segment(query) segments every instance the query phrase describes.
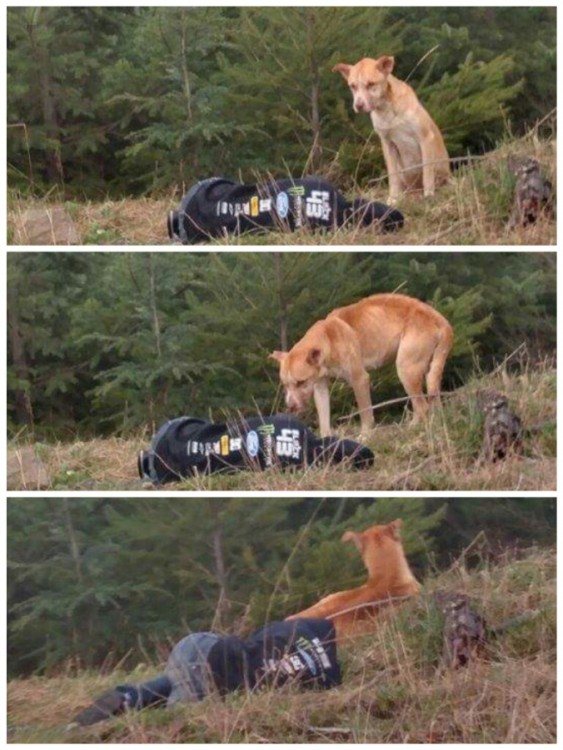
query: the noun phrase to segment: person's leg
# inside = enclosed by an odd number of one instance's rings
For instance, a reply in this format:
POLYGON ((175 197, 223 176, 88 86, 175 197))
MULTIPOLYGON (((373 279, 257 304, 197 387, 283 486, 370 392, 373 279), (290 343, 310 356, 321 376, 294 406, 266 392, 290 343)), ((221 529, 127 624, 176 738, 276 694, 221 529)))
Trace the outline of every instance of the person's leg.
POLYGON ((169 656, 166 667, 166 674, 170 681, 172 686, 167 698, 167 707, 180 703, 187 703, 201 700, 210 693, 212 686, 211 676, 209 671, 208 658, 210 650, 221 637, 216 634, 209 632, 196 632, 182 638, 174 647, 169 656))
POLYGON ((161 703, 166 701, 172 689, 172 684, 169 678, 165 675, 161 675, 156 678, 136 686, 129 685, 119 686, 116 688, 126 696, 127 704, 126 708, 131 709, 141 709, 161 703))
POLYGON ((140 685, 127 684, 118 686, 107 691, 98 697, 92 704, 81 711, 74 718, 72 723, 81 726, 89 726, 129 710, 139 710, 150 706, 154 706, 165 703, 172 689, 171 681, 165 674, 140 685))

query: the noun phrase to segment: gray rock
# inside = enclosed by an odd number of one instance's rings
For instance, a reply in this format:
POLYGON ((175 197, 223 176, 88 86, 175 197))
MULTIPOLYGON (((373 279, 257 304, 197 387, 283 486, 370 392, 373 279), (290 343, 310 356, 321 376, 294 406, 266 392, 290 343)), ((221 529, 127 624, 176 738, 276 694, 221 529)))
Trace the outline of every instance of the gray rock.
POLYGON ((15 221, 15 238, 16 244, 33 245, 75 245, 81 243, 81 238, 74 222, 62 206, 45 206, 47 207, 29 209, 25 210, 15 221))
POLYGON ((7 464, 7 490, 39 490, 48 488, 50 484, 50 479, 45 467, 32 446, 26 446, 16 449, 8 449, 7 464))

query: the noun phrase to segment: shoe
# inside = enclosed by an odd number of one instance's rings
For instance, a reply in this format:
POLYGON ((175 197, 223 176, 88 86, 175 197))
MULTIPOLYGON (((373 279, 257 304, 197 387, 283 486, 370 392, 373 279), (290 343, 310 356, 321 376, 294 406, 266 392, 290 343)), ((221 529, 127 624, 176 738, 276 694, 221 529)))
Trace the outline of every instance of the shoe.
POLYGON ((76 725, 81 726, 89 726, 121 713, 127 708, 127 700, 125 694, 114 688, 101 695, 95 702, 77 714, 74 718, 70 726, 76 725))

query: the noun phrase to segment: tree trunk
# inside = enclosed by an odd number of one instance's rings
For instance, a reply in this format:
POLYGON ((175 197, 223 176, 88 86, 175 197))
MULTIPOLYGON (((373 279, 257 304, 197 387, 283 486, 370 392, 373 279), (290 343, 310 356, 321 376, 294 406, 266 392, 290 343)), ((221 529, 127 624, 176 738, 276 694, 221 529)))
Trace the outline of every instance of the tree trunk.
POLYGON ((24 339, 21 330, 21 324, 19 314, 19 296, 16 283, 8 285, 8 299, 7 314, 8 332, 10 351, 17 380, 26 384, 22 388, 19 384, 15 394, 16 419, 18 424, 27 425, 33 431, 34 419, 32 404, 30 397, 29 369, 25 349, 24 339))
POLYGON ((64 181, 64 175, 61 157, 60 140, 60 131, 56 111, 55 103, 51 93, 52 87, 50 75, 46 66, 47 62, 46 59, 41 67, 40 79, 43 110, 43 116, 45 131, 49 141, 49 146, 46 150, 46 168, 48 181, 52 184, 62 184, 64 181))
POLYGON ((214 617, 213 628, 221 628, 224 623, 224 618, 230 607, 227 588, 227 574, 224 556, 224 548, 223 527, 221 521, 217 518, 217 523, 213 532, 213 550, 215 566, 215 574, 219 587, 219 594, 214 617))
POLYGON ((30 43, 38 69, 44 128, 48 142, 45 148, 45 166, 48 180, 50 184, 64 183, 64 178, 60 144, 60 129, 56 109, 56 104, 53 94, 53 87, 50 70, 49 51, 38 44, 35 35, 35 30, 40 18, 41 8, 37 8, 28 27, 30 43))
POLYGON ((274 252, 273 255, 278 293, 279 314, 280 326, 280 347, 281 351, 288 351, 288 334, 289 322, 287 301, 285 295, 283 269, 283 258, 281 252, 274 252))
POLYGON ((311 102, 310 124, 312 137, 312 143, 309 158, 310 169, 313 173, 319 169, 322 151, 320 139, 321 137, 320 114, 320 68, 316 57, 314 33, 315 27, 315 11, 311 9, 307 11, 306 20, 308 53, 310 69, 311 83, 311 90, 310 94, 311 102))
POLYGON ((154 261, 154 254, 150 252, 148 256, 149 274, 150 302, 150 307, 153 325, 153 330, 157 355, 159 360, 161 357, 161 335, 156 298, 156 287, 154 261))
MULTIPOLYGON (((83 584, 83 574, 79 547, 73 522, 68 498, 62 498, 62 504, 65 524, 68 537, 70 554, 73 561, 77 580, 81 589, 83 584)), ((86 652, 88 652, 88 637, 79 637, 79 634, 74 616, 71 614, 70 619, 72 638, 75 654, 75 665, 78 672, 82 666, 82 655, 84 652, 84 645, 86 645, 86 652)), ((84 631, 84 623, 82 623, 82 631, 84 631)), ((89 621, 87 625, 92 625, 89 621)))
POLYGON ((70 554, 73 561, 77 578, 80 584, 83 582, 83 576, 79 548, 70 510, 69 499, 64 497, 61 501, 64 512, 65 522, 69 542, 70 554))
POLYGON ((185 11, 181 11, 182 16, 181 31, 181 67, 183 86, 183 92, 186 105, 187 123, 190 126, 193 119, 192 106, 192 99, 189 72, 187 62, 188 43, 187 38, 187 20, 185 11))

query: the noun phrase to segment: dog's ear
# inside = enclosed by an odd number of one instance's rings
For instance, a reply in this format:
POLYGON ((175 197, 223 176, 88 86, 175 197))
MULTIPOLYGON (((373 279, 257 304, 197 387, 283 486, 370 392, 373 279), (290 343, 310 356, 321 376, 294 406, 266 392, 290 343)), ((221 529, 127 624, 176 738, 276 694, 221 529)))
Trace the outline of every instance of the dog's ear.
POLYGON ((348 64, 343 63, 339 63, 334 65, 331 72, 339 72, 347 82, 348 81, 349 73, 352 66, 348 64))
POLYGON ((377 62, 378 67, 384 75, 388 75, 393 72, 395 62, 394 57, 390 56, 382 56, 377 62))
POLYGON ((313 348, 308 352, 306 360, 308 364, 312 366, 316 366, 320 364, 321 360, 322 353, 319 348, 313 348))
POLYGON ((341 542, 347 542, 352 541, 355 545, 360 553, 362 555, 363 547, 363 535, 360 533, 352 531, 345 531, 341 538, 341 542))
POLYGON ((387 525, 387 528, 391 536, 396 540, 400 540, 401 536, 400 532, 402 525, 402 519, 396 519, 387 525))
POLYGON ((288 352, 278 351, 276 350, 269 354, 267 358, 275 360, 279 362, 283 361, 287 356, 288 352))

